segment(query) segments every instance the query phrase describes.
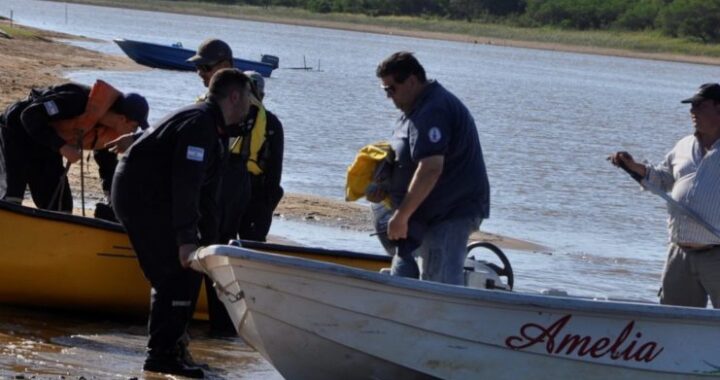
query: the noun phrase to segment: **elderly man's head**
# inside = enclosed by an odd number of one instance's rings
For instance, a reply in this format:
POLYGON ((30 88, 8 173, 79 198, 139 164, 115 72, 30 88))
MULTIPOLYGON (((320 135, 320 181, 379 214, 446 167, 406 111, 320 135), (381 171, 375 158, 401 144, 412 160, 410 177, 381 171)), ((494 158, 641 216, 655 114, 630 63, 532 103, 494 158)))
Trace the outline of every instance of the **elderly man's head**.
POLYGON ((691 97, 682 101, 682 103, 687 103, 691 104, 690 112, 696 131, 700 133, 709 133, 715 135, 720 133, 720 84, 716 83, 706 83, 701 85, 695 94, 691 97))

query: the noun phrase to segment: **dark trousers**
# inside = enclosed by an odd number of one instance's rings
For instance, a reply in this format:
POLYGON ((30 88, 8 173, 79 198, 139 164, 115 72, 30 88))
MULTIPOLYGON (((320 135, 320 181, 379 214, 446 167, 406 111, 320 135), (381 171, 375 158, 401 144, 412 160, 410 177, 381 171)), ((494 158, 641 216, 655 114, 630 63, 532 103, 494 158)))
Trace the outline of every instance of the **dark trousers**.
POLYGON ((240 222, 238 232, 241 239, 265 242, 270 229, 274 211, 283 195, 283 188, 275 189, 269 189, 265 184, 263 176, 251 175, 251 195, 250 200, 240 222))
POLYGON ((178 256, 178 247, 172 225, 169 210, 155 210, 143 205, 133 204, 135 195, 120 183, 113 187, 112 202, 117 215, 127 232, 143 273, 151 285, 150 314, 148 322, 149 339, 147 346, 149 355, 158 357, 178 355, 194 311, 201 282, 202 275, 190 269, 181 268, 178 256))
POLYGON ((38 208, 71 212, 73 206, 72 197, 61 154, 34 141, 20 125, 10 127, 0 127, 0 140, 2 159, 0 163, 0 198, 5 199, 9 198, 24 199, 25 188, 29 186, 32 199, 38 208), (57 190, 57 195, 53 198, 57 190))

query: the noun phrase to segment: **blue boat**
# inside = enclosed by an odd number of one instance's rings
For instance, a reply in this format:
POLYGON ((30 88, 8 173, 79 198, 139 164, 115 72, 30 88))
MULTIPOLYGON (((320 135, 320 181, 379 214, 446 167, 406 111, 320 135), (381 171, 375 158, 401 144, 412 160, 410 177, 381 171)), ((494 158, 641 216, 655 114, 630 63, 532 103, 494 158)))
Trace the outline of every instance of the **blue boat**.
MULTIPOLYGON (((154 68, 185 71, 195 71, 195 65, 186 61, 195 54, 195 51, 183 48, 181 45, 164 45, 146 42, 122 39, 114 39, 114 41, 125 53, 130 58, 139 64, 154 68)), ((279 60, 276 56, 268 55, 262 55, 261 62, 235 58, 234 61, 235 68, 239 69, 243 71, 249 70, 253 70, 265 77, 270 77, 273 70, 278 67, 279 60)))

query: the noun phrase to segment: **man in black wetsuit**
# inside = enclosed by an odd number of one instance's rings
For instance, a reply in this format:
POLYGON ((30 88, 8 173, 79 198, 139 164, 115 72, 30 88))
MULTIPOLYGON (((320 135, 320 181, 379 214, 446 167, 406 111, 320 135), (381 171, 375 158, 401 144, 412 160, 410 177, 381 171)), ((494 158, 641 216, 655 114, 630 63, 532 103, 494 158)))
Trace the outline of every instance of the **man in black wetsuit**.
MULTIPOLYGON (((90 97, 102 91, 95 91, 89 86, 76 83, 67 83, 45 88, 33 89, 27 98, 10 105, 0 118, 0 198, 12 202, 21 203, 28 185, 35 205, 39 208, 70 212, 72 208, 72 198, 63 163, 63 157, 70 163, 78 162, 81 153, 78 138, 65 139, 69 126, 87 114, 90 97)), ((103 111, 103 118, 82 136, 100 149, 94 149, 94 156, 99 168, 103 190, 108 194, 111 188, 111 183, 117 159, 116 155, 102 148, 101 139, 97 139, 97 132, 109 126, 103 124, 112 124, 122 130, 133 130, 139 126, 144 129, 147 125, 148 104, 144 97, 134 93, 121 94, 102 81, 97 82, 113 91, 117 99, 106 105, 110 108, 103 111)))
POLYGON ((151 284, 151 308, 148 326, 149 331, 148 350, 144 370, 198 378, 204 377, 204 371, 186 360, 185 350, 187 327, 193 312, 202 276, 188 268, 189 257, 200 245, 213 243, 217 240, 218 227, 216 203, 221 162, 225 158, 228 136, 235 134, 234 127, 245 118, 249 108, 250 86, 247 76, 235 69, 225 69, 217 72, 210 81, 207 100, 184 108, 168 116, 153 129, 145 132, 129 149, 118 164, 113 182, 112 201, 116 214, 127 231, 145 276, 151 284))

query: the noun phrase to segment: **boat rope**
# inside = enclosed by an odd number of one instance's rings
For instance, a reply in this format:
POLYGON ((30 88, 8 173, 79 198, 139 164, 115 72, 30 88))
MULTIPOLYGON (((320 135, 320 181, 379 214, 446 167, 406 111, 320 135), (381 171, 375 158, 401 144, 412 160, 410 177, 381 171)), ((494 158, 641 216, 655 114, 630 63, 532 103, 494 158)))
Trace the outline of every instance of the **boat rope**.
POLYGON ((235 303, 243 300, 245 296, 243 291, 241 289, 238 293, 233 293, 227 289, 236 283, 239 289, 239 284, 237 280, 235 280, 230 283, 226 285, 222 285, 215 281, 213 283, 213 287, 215 288, 220 292, 226 297, 227 297, 230 303, 235 303))
MULTIPOLYGON (((235 303, 240 301, 245 298, 244 292, 240 289, 236 294, 227 289, 234 285, 237 285, 238 289, 240 288, 238 280, 235 280, 227 284, 223 285, 219 283, 213 279, 213 287, 220 293, 227 298, 230 303, 235 303)), ((203 261, 199 259, 196 251, 194 254, 192 259, 196 262, 204 274, 210 275, 210 272, 204 264, 203 261)))

